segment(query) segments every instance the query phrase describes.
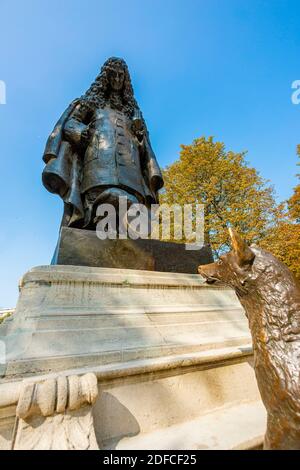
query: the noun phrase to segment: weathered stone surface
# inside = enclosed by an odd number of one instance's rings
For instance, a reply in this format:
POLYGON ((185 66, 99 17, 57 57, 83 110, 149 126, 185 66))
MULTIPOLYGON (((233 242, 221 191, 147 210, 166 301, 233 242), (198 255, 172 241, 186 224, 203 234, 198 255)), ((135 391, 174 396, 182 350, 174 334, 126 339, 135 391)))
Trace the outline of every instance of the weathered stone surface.
POLYGON ((146 240, 142 239, 134 240, 129 239, 125 240, 100 240, 97 236, 95 231, 91 231, 64 227, 61 230, 56 250, 51 264, 117 268, 124 269, 133 269, 166 272, 189 273, 197 273, 198 264, 205 264, 213 261, 211 250, 209 246, 205 246, 200 250, 186 250, 184 244, 168 242, 164 242, 157 240, 146 240))
MULTIPOLYGON (((161 428, 157 428, 148 433, 139 432, 134 436, 126 435, 118 438, 114 441, 116 450, 173 450, 175 446, 177 450, 243 450, 256 448, 261 446, 263 433, 266 425, 266 414, 263 405, 260 401, 256 402, 233 404, 224 408, 217 409, 212 412, 204 414, 193 419, 189 419, 185 421, 172 423, 168 426, 161 428)), ((112 448, 112 441, 109 442, 108 448, 112 448)))
MULTIPOLYGON (((208 286, 199 275, 120 269, 62 266, 57 265, 33 268, 23 278, 20 284, 20 296, 16 311, 0 328, 0 336, 4 331, 7 350, 7 362, 4 369, 5 375, 0 382, 0 448, 8 448, 13 438, 12 420, 22 392, 24 376, 39 384, 49 380, 46 385, 40 386, 44 396, 53 389, 54 379, 58 390, 64 390, 63 382, 58 385, 57 375, 79 376, 92 372, 97 378, 100 395, 93 407, 95 436, 99 448, 188 448, 224 448, 251 447, 253 443, 261 442, 265 424, 265 416, 260 402, 252 365, 251 341, 246 318, 234 292, 219 285, 208 286), (231 419, 239 433, 232 434, 232 439, 228 439, 226 432, 231 419), (195 425, 203 428, 194 434, 195 425), (219 416, 222 424, 216 431, 219 416), (205 418, 211 413, 211 421, 205 418)), ((40 410, 63 410, 64 394, 54 400, 39 400, 39 392, 37 398, 40 404, 21 430, 23 438, 17 442, 20 448, 33 446, 32 428, 58 436, 62 425, 69 428, 80 419, 86 432, 91 428, 90 418, 85 414, 86 406, 74 411, 70 409, 44 417, 40 410), (73 417, 69 426, 70 412, 73 417)), ((34 449, 45 445, 38 431, 34 438, 34 449)), ((64 436, 61 444, 65 449, 66 441, 64 436)), ((51 443, 52 448, 58 445, 56 441, 51 443)))
MULTIPOLYGON (((250 448, 261 445, 266 423, 266 414, 259 397, 252 365, 251 351, 236 346, 193 354, 178 355, 170 357, 134 361, 91 367, 98 379, 99 397, 93 407, 94 429, 98 447, 102 449, 215 449, 250 448)), ((13 426, 9 421, 11 414, 16 412, 7 404, 16 402, 21 395, 24 382, 15 381, 0 385, 0 449, 9 448, 9 441, 13 435, 13 426)), ((39 433, 31 433, 30 426, 52 434, 55 430, 55 438, 51 445, 65 448, 65 434, 57 441, 63 418, 59 415, 48 417, 46 423, 42 416, 35 414, 25 426, 22 442, 22 448, 31 448, 34 441, 37 448, 45 444, 39 433)), ((72 412, 73 423, 76 431, 78 414, 83 418, 82 429, 87 435, 91 428, 83 406, 79 411, 72 412)), ((36 381, 53 381, 53 374, 42 377, 35 376, 36 381)), ((70 413, 66 410, 66 420, 63 425, 67 427, 67 437, 70 429, 69 425, 70 413)), ((81 440, 72 439, 76 446, 82 447, 81 440)), ((78 369, 78 374, 83 374, 85 369, 78 369)))
POLYGON ((56 413, 62 413, 68 410, 73 411, 78 409, 84 405, 90 404, 94 404, 98 396, 97 379, 94 374, 87 374, 80 377, 76 375, 72 376, 59 375, 53 378, 40 382, 25 381, 20 392, 18 404, 16 411, 16 415, 21 419, 27 419, 35 415, 41 415, 45 417, 50 416, 56 413))
POLYGON ((20 285, 21 290, 19 301, 11 322, 7 325, 5 339, 7 354, 6 376, 36 371, 61 370, 66 368, 91 364, 104 364, 141 358, 166 356, 176 353, 193 352, 221 345, 249 343, 248 325, 234 291, 218 286, 209 287, 199 275, 116 269, 63 266, 56 265, 33 268, 23 278, 20 285))
POLYGON ((21 387, 16 412, 16 437, 13 443, 13 449, 18 450, 81 450, 98 449, 93 423, 92 408, 98 396, 97 378, 94 374, 90 373, 82 376, 73 375, 69 376, 60 375, 37 383, 32 381, 24 381, 21 387))

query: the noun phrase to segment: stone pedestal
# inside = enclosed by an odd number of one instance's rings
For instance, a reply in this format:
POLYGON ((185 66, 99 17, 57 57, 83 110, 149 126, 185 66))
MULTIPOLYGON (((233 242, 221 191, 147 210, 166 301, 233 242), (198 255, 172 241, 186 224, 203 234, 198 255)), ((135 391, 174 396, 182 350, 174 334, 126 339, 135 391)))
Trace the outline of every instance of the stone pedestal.
POLYGON ((200 264, 207 264, 213 261, 212 252, 209 245, 205 245, 199 250, 191 250, 187 249, 185 244, 143 239, 131 240, 133 239, 100 240, 97 236, 95 231, 91 231, 64 227, 60 231, 59 239, 57 245, 51 264, 114 268, 143 270, 180 273, 198 273, 197 269, 200 264))
MULTIPOLYGON (((136 270, 53 265, 34 268, 25 275, 20 284, 20 298, 14 315, 5 321, 0 330, 6 346, 7 362, 2 367, 2 377, 0 385, 0 444, 3 448, 13 445, 13 429, 22 392, 24 381, 42 382, 70 376, 82 377, 86 374, 94 374, 98 381, 99 399, 88 402, 93 418, 95 438, 99 448, 153 448, 183 449, 192 448, 251 448, 261 443, 265 425, 265 412, 261 404, 252 366, 251 340, 245 315, 233 291, 220 285, 208 286, 199 275, 136 270)), ((56 424, 62 418, 55 417, 56 424)))

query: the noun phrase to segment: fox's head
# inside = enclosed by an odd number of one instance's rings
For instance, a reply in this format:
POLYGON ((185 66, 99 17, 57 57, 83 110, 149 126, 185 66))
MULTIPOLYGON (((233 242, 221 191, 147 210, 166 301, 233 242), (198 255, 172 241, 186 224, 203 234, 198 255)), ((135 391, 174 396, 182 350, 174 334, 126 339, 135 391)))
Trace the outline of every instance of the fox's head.
POLYGON ((255 257, 255 253, 246 243, 234 230, 230 228, 229 231, 233 249, 232 251, 220 256, 219 260, 213 263, 205 265, 200 265, 198 268, 198 273, 205 277, 208 283, 213 283, 216 281, 222 281, 239 291, 244 291, 246 286, 247 280, 251 279, 252 271, 252 267, 255 257))
MULTIPOLYGON (((233 229, 229 229, 233 249, 229 253, 222 255, 217 262, 199 266, 197 271, 210 283, 221 281, 234 289, 245 310, 246 316, 254 321, 255 329, 258 316, 262 317, 268 331, 268 337, 276 338, 281 337, 287 341, 300 340, 300 284, 286 265, 270 253, 254 245, 249 246, 233 229)), ((262 341, 261 334, 258 341, 262 341)))

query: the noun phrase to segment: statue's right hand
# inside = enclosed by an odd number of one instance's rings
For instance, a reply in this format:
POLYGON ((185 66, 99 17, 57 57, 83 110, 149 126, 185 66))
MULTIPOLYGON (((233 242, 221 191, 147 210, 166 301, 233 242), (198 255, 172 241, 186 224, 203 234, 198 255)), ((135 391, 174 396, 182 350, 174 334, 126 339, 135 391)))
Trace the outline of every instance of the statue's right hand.
POLYGON ((85 145, 89 139, 89 127, 84 124, 74 119, 70 119, 66 124, 64 129, 64 133, 66 140, 67 140, 72 144, 78 147, 81 147, 85 145))
POLYGON ((73 132, 67 127, 66 126, 63 130, 64 137, 71 143, 74 143, 73 132))

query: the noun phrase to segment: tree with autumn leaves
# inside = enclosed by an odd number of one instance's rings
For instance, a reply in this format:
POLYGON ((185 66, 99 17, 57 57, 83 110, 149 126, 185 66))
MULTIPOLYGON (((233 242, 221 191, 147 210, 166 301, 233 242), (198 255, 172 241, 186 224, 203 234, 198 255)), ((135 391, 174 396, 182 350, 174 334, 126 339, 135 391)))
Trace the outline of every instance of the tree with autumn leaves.
POLYGON ((281 259, 300 277, 299 261, 300 257, 299 246, 299 232, 300 226, 297 221, 300 216, 299 211, 299 202, 300 188, 291 198, 285 208, 283 203, 279 207, 275 202, 274 191, 269 182, 263 179, 256 170, 248 165, 245 153, 237 153, 230 151, 226 151, 224 143, 215 141, 212 137, 207 138, 203 137, 194 140, 191 145, 182 145, 179 159, 164 170, 165 189, 161 196, 161 203, 186 205, 197 202, 205 206, 205 233, 206 241, 210 243, 216 256, 230 248, 230 242, 227 228, 231 226, 236 228, 243 236, 249 244, 257 243, 269 250, 281 259))
MULTIPOLYGON (((300 183, 294 189, 293 193, 289 200, 283 203, 278 207, 277 216, 277 222, 274 230, 269 233, 266 238, 262 240, 261 245, 270 251, 288 266, 296 275, 300 280, 300 183)), ((300 156, 300 146, 298 146, 297 151, 299 158, 300 156)), ((298 179, 300 176, 298 173, 298 179)))
MULTIPOLYGON (((290 219, 295 221, 296 223, 300 223, 300 182, 294 189, 294 193, 288 201, 288 211, 290 219)), ((300 145, 298 145, 297 150, 298 157, 300 158, 300 145)), ((297 176, 300 180, 300 174, 297 174, 297 176)), ((300 166, 300 160, 297 165, 300 166)))

